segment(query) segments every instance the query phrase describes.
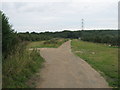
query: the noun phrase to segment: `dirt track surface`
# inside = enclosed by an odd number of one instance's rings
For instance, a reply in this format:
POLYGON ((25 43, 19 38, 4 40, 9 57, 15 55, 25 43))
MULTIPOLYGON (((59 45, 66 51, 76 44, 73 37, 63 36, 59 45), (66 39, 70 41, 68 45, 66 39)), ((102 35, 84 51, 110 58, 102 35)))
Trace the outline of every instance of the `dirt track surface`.
POLYGON ((37 87, 35 88, 108 88, 108 85, 104 78, 96 71, 86 62, 73 54, 71 51, 70 41, 63 43, 59 48, 41 48, 40 51, 42 57, 45 58, 46 62, 45 61, 45 66, 40 73, 40 80, 38 80, 37 87))

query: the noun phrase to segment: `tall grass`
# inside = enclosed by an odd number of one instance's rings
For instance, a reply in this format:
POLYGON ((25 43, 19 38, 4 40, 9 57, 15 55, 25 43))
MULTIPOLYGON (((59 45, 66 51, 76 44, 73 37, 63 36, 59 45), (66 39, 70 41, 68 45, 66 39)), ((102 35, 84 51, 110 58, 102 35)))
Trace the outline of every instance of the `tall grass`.
POLYGON ((30 86, 26 85, 26 81, 36 72, 38 71, 42 64, 42 62, 45 60, 39 55, 41 54, 37 51, 36 50, 30 51, 26 49, 26 44, 20 44, 20 45, 16 47, 16 51, 15 52, 17 53, 9 55, 6 59, 3 60, 3 76, 2 74, 3 78, 3 88, 23 88, 28 87, 30 86))

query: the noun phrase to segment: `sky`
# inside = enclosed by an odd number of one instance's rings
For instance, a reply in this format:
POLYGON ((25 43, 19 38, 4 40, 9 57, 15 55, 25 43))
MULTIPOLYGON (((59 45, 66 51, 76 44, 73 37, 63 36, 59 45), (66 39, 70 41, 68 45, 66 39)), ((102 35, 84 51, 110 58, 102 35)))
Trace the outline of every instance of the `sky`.
POLYGON ((53 31, 51 32, 57 31, 70 30, 72 31, 77 30, 81 30, 82 23, 81 25, 82 20, 80 19, 84 19, 84 30, 97 29, 117 29, 118 27, 118 1, 120 0, 9 0, 4 0, 2 3, 2 11, 7 15, 5 16, 9 17, 9 21, 10 23, 17 32, 27 32, 25 31, 34 32, 32 31, 38 32, 53 31))

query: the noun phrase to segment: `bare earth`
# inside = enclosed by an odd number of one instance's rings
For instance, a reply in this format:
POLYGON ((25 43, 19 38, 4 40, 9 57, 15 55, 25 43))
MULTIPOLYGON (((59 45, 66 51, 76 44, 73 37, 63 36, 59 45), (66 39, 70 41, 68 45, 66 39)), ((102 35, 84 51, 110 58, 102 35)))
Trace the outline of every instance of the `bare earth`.
POLYGON ((58 48, 41 48, 40 51, 42 57, 45 58, 46 62, 45 61, 45 66, 40 73, 40 79, 36 80, 38 81, 36 89, 37 88, 107 88, 109 87, 107 83, 103 77, 96 71, 86 62, 73 54, 71 51, 70 41, 67 41, 58 48))

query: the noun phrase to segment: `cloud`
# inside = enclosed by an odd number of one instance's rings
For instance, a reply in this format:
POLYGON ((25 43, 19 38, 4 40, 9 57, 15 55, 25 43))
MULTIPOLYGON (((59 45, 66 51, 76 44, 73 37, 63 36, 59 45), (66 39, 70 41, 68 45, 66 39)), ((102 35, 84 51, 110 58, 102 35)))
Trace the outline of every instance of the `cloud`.
POLYGON ((12 2, 6 2, 2 3, 3 5, 2 9, 6 14, 9 18, 10 23, 13 24, 14 28, 18 31, 24 31, 28 30, 26 29, 27 27, 29 31, 36 30, 39 32, 47 30, 53 30, 51 31, 57 30, 70 29, 70 28, 74 30, 75 29, 81 29, 81 19, 84 18, 85 20, 85 28, 89 29, 90 28, 117 28, 117 14, 118 16, 117 9, 117 0, 110 0, 107 2, 108 0, 95 0, 97 1, 93 0, 90 2, 92 0, 81 0, 77 2, 76 0, 70 0, 70 1, 52 2, 12 2), (39 26, 39 30, 38 28, 39 26))

